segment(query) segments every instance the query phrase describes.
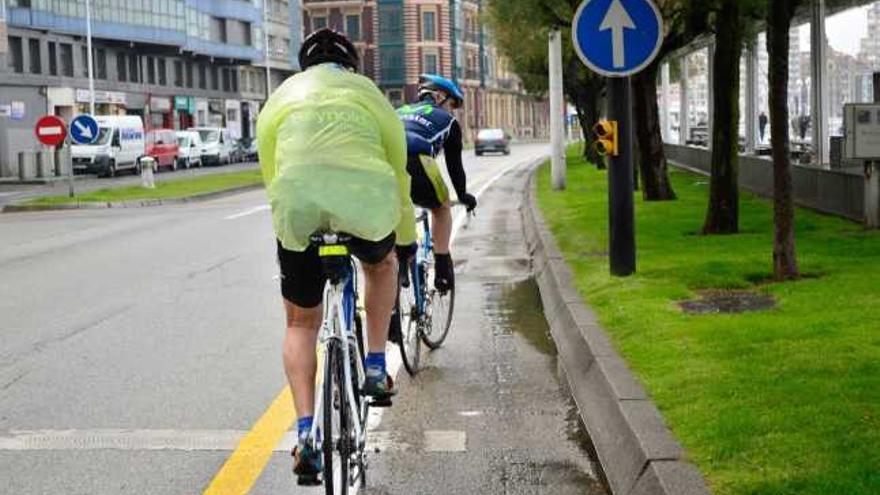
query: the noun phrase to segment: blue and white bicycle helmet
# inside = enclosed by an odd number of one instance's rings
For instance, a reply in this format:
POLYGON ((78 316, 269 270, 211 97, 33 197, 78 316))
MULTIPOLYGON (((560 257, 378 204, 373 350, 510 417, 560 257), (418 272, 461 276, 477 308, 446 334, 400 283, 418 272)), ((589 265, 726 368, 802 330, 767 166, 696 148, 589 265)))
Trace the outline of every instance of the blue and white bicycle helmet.
POLYGON ((464 95, 460 88, 454 81, 438 75, 432 74, 422 74, 419 79, 419 96, 420 98, 429 93, 432 94, 441 91, 446 94, 446 99, 452 99, 454 108, 460 108, 464 101, 464 95))

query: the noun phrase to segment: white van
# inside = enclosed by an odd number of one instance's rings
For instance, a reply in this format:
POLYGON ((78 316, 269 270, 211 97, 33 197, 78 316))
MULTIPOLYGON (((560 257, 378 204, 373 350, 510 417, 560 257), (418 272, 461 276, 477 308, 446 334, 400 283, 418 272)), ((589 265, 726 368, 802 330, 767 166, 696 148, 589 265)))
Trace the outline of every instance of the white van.
POLYGON ((203 147, 203 151, 201 157, 202 165, 220 165, 230 163, 234 144, 229 132, 226 128, 214 127, 195 127, 187 130, 196 132, 200 135, 203 147))
POLYGON ((202 166, 202 155, 204 147, 199 133, 194 131, 177 131, 176 134, 179 145, 179 167, 185 168, 189 168, 197 166, 202 166))
POLYGON ((145 135, 142 119, 137 116, 96 116, 95 118, 99 125, 98 137, 95 142, 89 145, 72 145, 71 152, 74 170, 78 172, 94 173, 104 176, 113 177, 118 172, 126 169, 138 172, 140 159, 145 153, 145 135))

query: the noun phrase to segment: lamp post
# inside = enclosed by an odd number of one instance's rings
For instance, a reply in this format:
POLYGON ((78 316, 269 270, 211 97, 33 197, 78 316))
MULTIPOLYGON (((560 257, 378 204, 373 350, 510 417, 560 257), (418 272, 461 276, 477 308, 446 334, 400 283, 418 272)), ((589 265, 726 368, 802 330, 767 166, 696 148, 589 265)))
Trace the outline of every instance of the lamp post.
POLYGON ((87 66, 89 85, 89 106, 91 115, 95 115, 95 102, 94 79, 93 56, 91 18, 91 0, 85 0, 86 10, 86 25, 87 47, 87 66))

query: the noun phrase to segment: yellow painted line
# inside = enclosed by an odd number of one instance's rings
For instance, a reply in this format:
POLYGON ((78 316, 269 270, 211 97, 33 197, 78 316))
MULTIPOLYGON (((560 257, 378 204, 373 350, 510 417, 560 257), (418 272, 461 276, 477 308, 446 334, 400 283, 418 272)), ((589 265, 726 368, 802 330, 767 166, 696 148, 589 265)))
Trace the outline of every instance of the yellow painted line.
MULTIPOLYGON (((243 495, 248 494, 264 470, 274 452, 275 448, 292 425, 297 417, 290 388, 285 386, 266 411, 242 439, 202 495, 243 495)), ((316 384, 321 382, 323 374, 323 349, 318 347, 316 384)))
POLYGON ((243 495, 249 492, 265 468, 276 446, 294 422, 296 415, 289 387, 284 387, 268 409, 243 438, 204 492, 204 495, 243 495))

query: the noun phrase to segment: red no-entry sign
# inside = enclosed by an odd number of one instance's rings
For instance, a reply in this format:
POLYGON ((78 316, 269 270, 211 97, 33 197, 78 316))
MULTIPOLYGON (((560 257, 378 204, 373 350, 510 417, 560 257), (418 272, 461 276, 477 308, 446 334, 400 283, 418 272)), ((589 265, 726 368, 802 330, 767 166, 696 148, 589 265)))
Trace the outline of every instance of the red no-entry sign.
POLYGON ((67 130, 63 120, 56 116, 52 115, 48 115, 41 118, 37 123, 35 127, 35 134, 38 140, 42 143, 49 146, 57 146, 63 143, 67 135, 67 130))

